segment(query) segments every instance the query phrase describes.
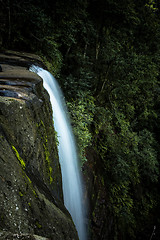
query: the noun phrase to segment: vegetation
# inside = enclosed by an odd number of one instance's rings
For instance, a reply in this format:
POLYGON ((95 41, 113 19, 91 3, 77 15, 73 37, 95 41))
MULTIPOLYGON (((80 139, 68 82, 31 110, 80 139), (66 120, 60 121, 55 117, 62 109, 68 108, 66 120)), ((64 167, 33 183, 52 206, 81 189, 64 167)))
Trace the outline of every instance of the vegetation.
POLYGON ((20 156, 17 150, 13 145, 12 148, 14 151, 17 158, 20 163, 23 170, 26 168, 26 165, 24 161, 20 156))
MULTIPOLYGON (((0 50, 8 49, 28 51, 41 55, 45 63, 58 80, 64 91, 70 113, 75 135, 77 139, 82 165, 87 163, 86 149, 89 147, 93 150, 99 161, 96 166, 99 164, 103 170, 99 172, 97 177, 103 180, 104 186, 108 196, 108 213, 114 217, 114 225, 108 239, 149 239, 155 226, 160 226, 160 212, 159 208, 160 200, 159 186, 160 180, 159 176, 160 148, 160 109, 160 99, 159 95, 160 89, 160 16, 160 4, 158 0, 141 0, 137 1, 131 0, 65 0, 58 1, 28 0, 22 2, 17 0, 10 1, 2 0, 0 12, 1 25, 0 32, 0 50)), ((158 229, 152 239, 160 239, 160 233, 158 229)), ((102 231, 110 231, 108 228, 102 231)))

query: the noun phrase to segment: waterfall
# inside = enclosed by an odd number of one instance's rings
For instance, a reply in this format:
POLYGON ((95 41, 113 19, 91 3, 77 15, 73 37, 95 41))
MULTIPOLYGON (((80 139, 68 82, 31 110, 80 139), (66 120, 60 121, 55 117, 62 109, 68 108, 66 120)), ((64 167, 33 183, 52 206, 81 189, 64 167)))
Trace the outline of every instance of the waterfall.
POLYGON ((71 215, 74 223, 76 227, 78 234, 80 240, 86 240, 86 231, 84 221, 84 210, 82 204, 82 182, 78 165, 78 160, 76 151, 76 147, 70 123, 66 113, 66 109, 63 95, 54 77, 47 71, 43 69, 36 66, 32 65, 29 70, 38 74, 43 80, 43 85, 49 94, 53 112, 54 127, 58 135, 58 139, 59 143, 58 147, 59 157, 62 175, 62 184, 63 188, 64 204, 67 209, 71 215))

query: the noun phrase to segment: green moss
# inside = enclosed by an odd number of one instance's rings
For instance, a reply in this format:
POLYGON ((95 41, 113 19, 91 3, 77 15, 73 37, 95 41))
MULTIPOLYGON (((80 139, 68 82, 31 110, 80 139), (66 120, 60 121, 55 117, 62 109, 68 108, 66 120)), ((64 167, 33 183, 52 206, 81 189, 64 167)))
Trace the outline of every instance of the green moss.
POLYGON ((50 180, 50 185, 53 181, 52 174, 53 170, 52 167, 49 167, 50 180))
POLYGON ((32 191, 37 198, 37 195, 34 189, 32 187, 32 191))
POLYGON ((42 225, 38 223, 40 222, 36 221, 36 225, 40 230, 42 227, 42 225))
POLYGON ((23 193, 20 191, 19 192, 19 196, 22 197, 23 197, 23 193))
MULTIPOLYGON (((55 140, 57 148, 58 148, 59 145, 58 134, 55 130, 54 128, 54 132, 55 140)), ((53 124, 54 126, 54 121, 53 124)))
POLYGON ((45 157, 46 162, 47 166, 47 171, 49 179, 50 185, 53 181, 53 177, 52 176, 53 170, 51 166, 50 158, 50 154, 48 148, 48 140, 47 131, 44 124, 42 120, 41 120, 39 124, 37 122, 37 126, 40 131, 41 128, 42 127, 43 127, 43 131, 41 130, 40 132, 42 141, 43 141, 43 145, 45 157))
POLYGON ((47 164, 47 168, 49 176, 50 181, 50 185, 53 181, 52 174, 53 170, 50 164, 50 154, 48 150, 48 144, 47 135, 45 138, 45 143, 43 145, 44 149, 45 157, 47 164))
POLYGON ((32 190, 33 194, 37 197, 36 191, 34 190, 31 179, 26 175, 28 174, 25 174, 25 175, 28 180, 32 190))
MULTIPOLYGON (((36 192, 34 188, 31 180, 25 172, 26 171, 22 171, 23 177, 24 178, 26 183, 25 184, 30 186, 30 188, 32 191, 35 197, 37 197, 37 196, 36 192)), ((22 197, 26 194, 26 192, 22 193, 23 192, 19 191, 19 196, 22 197)))
POLYGON ((102 176, 101 181, 102 185, 105 186, 104 179, 102 176))
POLYGON ((26 165, 22 158, 20 156, 17 150, 13 145, 12 148, 14 151, 16 155, 16 156, 20 163, 22 167, 22 169, 25 169, 26 167, 26 165))
POLYGON ((30 184, 32 184, 32 182, 28 176, 26 175, 27 178, 30 184))
POLYGON ((40 123, 36 123, 37 128, 40 128, 42 125, 45 129, 45 126, 42 120, 41 119, 40 123))

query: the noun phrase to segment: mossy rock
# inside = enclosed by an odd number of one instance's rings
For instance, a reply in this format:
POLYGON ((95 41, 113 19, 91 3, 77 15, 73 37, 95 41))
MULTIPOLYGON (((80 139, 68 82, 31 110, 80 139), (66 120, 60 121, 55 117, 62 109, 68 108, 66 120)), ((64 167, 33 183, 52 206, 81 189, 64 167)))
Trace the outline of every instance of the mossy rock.
POLYGON ((66 209, 63 202, 62 186, 61 173, 58 156, 57 145, 54 127, 53 128, 52 111, 48 94, 43 87, 42 79, 35 74, 29 72, 26 67, 22 68, 18 77, 19 66, 14 63, 13 70, 10 62, 7 68, 6 59, 5 66, 1 63, 2 71, 0 74, 0 161, 0 230, 17 234, 23 234, 20 239, 25 239, 24 234, 38 235, 50 239, 78 239, 76 231, 70 215, 66 209))

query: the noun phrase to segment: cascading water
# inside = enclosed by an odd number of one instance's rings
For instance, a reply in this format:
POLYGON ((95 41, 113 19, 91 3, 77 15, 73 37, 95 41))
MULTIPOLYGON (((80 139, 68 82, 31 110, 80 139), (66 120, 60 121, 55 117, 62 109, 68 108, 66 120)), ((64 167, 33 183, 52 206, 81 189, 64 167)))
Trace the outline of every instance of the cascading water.
POLYGON ((84 221, 84 210, 82 204, 82 183, 80 173, 78 166, 78 160, 76 151, 76 147, 69 120, 66 114, 66 110, 65 105, 63 101, 63 95, 54 77, 47 71, 43 69, 33 65, 30 67, 30 71, 37 73, 43 80, 44 87, 48 92, 50 96, 50 99, 53 111, 54 126, 56 131, 58 135, 58 139, 59 143, 58 149, 60 162, 62 175, 62 181, 63 189, 64 203, 66 207, 70 213, 77 230, 78 234, 80 240, 86 240, 86 231, 84 221))

